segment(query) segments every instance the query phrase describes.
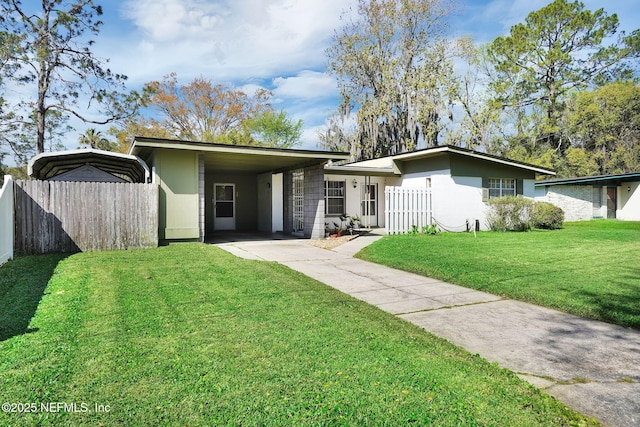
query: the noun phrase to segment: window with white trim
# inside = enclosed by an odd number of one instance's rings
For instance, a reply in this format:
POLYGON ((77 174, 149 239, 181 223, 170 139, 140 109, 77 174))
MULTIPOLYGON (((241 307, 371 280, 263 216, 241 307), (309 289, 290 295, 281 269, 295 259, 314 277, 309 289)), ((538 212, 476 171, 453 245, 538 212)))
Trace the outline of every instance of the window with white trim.
POLYGON ((488 183, 489 195, 489 199, 494 198, 506 196, 516 196, 516 180, 507 178, 489 178, 488 183))
POLYGON ((345 181, 325 181, 325 190, 324 194, 325 200, 325 215, 343 215, 345 212, 345 181))

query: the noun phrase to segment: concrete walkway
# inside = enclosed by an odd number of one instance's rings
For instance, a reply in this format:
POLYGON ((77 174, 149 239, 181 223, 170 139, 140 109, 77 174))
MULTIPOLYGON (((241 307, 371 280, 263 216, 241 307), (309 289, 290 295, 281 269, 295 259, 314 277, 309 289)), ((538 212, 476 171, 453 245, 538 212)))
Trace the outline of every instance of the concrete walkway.
POLYGON ((270 240, 220 243, 218 246, 240 257, 278 262, 390 313, 396 315, 487 359, 515 372, 523 378, 581 413, 597 418, 606 425, 624 427, 640 427, 640 331, 585 319, 529 304, 511 300, 352 258, 361 248, 382 236, 368 235, 357 238, 332 250, 319 249, 302 240, 270 240))

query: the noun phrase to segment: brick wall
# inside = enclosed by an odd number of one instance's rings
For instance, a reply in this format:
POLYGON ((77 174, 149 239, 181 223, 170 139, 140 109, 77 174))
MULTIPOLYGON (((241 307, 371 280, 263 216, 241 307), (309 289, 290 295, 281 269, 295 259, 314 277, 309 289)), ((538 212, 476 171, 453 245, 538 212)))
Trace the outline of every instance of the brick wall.
MULTIPOLYGON (((537 200, 549 202, 563 209, 565 216, 565 221, 591 220, 593 216, 593 187, 588 185, 558 185, 556 186, 550 186, 545 189, 546 195, 541 198, 537 198, 537 200)), ((606 195, 602 200, 606 207, 606 195)))
POLYGON ((318 239, 324 237, 325 231, 325 218, 324 214, 325 210, 324 201, 324 169, 323 165, 318 165, 304 168, 304 236, 313 239, 318 239))
MULTIPOLYGON (((304 168, 304 228, 303 235, 307 238, 318 239, 324 237, 325 230, 324 184, 324 169, 323 165, 319 165, 304 168)), ((283 190, 284 196, 283 217, 284 221, 283 226, 283 234, 291 234, 293 230, 293 175, 292 171, 283 172, 283 190)))

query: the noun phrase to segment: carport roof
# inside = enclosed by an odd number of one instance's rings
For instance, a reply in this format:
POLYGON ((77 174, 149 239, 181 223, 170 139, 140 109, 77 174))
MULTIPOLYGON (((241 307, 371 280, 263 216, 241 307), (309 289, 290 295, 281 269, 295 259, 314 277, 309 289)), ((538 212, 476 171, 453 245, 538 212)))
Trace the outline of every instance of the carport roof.
POLYGON ((149 171, 147 165, 138 157, 131 155, 88 148, 84 149, 42 153, 34 157, 29 161, 28 168, 28 175, 36 179, 45 180, 77 168, 88 164, 111 174, 125 178, 135 183, 142 183, 147 182, 149 175, 149 171))
POLYGON ((168 149, 198 151, 204 155, 205 168, 214 170, 221 173, 251 173, 280 172, 299 168, 315 164, 319 164, 329 161, 343 161, 349 158, 349 153, 337 152, 291 149, 251 146, 240 146, 202 142, 140 137, 135 137, 129 152, 147 159, 155 149, 168 149))

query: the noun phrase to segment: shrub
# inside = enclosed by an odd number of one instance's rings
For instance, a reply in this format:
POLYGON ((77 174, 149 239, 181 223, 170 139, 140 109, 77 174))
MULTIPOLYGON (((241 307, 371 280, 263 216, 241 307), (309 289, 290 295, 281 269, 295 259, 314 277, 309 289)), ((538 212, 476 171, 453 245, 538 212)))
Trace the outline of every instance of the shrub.
POLYGON ((533 207, 531 215, 532 226, 536 228, 545 229, 558 229, 562 228, 564 217, 564 211, 560 208, 548 202, 536 202, 533 207))
POLYGON ((490 229, 494 231, 527 231, 531 229, 531 212, 534 204, 533 200, 521 197, 507 196, 489 200, 489 211, 487 217, 487 221, 490 229))

